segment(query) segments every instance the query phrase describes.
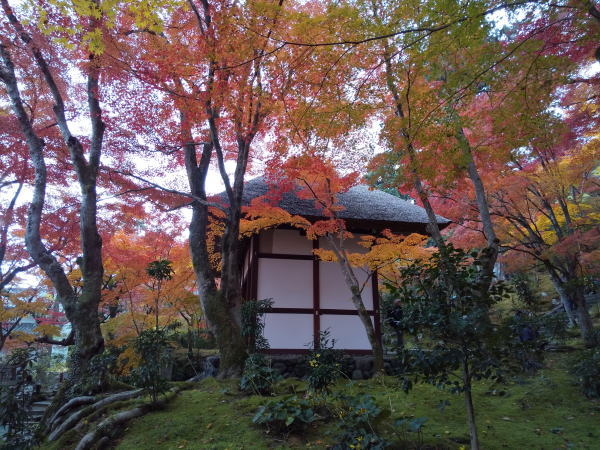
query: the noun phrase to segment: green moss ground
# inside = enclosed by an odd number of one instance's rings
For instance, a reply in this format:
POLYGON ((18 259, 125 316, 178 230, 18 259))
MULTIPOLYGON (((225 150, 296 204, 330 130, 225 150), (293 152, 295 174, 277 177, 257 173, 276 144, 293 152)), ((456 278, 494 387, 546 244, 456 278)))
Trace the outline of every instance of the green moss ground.
MULTIPOLYGON (((585 400, 566 371, 568 356, 551 353, 547 359, 548 367, 535 376, 514 381, 506 385, 496 386, 490 391, 489 385, 481 383, 475 387, 475 404, 482 448, 487 449, 556 449, 561 448, 600 449, 600 402, 585 400)), ((303 436, 273 437, 251 423, 253 415, 265 398, 239 394, 235 380, 220 382, 207 378, 196 389, 182 392, 165 410, 149 414, 130 423, 116 448, 123 450, 156 449, 250 449, 277 448, 324 448, 330 441, 331 423, 316 422, 303 436)), ((452 448, 469 447, 462 397, 446 393, 430 386, 418 386, 406 396, 392 377, 381 379, 350 383, 341 381, 336 388, 351 393, 365 392, 376 396, 379 406, 391 409, 391 419, 408 415, 428 418, 424 432, 425 443, 438 448, 452 448), (442 412, 436 407, 442 399, 451 403, 442 412)), ((401 434, 390 427, 381 433, 400 449, 401 434)), ((287 381, 286 387, 295 383, 287 381)), ((408 438, 416 439, 409 433, 408 438)))

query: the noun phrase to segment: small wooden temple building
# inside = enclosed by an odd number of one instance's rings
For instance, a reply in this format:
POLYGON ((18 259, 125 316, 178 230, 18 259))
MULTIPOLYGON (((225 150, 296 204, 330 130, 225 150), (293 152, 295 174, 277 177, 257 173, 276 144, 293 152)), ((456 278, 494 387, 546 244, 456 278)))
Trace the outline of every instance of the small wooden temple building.
MULTIPOLYGON (((328 330, 337 347, 353 354, 369 354, 371 348, 362 324, 351 300, 351 293, 344 281, 340 267, 337 263, 319 261, 313 254, 313 250, 320 247, 327 248, 328 244, 325 239, 310 241, 300 230, 289 228, 278 228, 263 231, 251 239, 245 254, 243 277, 244 296, 249 299, 272 299, 274 308, 266 315, 264 334, 269 343, 271 353, 302 353, 315 344, 321 331, 328 330)), ((403 234, 417 233, 426 234, 427 217, 424 209, 408 201, 379 190, 370 190, 367 186, 359 185, 338 196, 338 202, 345 208, 338 215, 346 221, 347 228, 354 234, 354 239, 346 242, 345 246, 349 252, 367 251, 357 243, 361 234, 375 235, 384 229, 403 234)), ((363 301, 373 319, 376 332, 380 336, 379 299, 377 273, 369 274, 363 270, 355 270, 361 284, 369 278, 362 293, 363 301)), ((313 201, 299 198, 294 192, 285 192, 278 205, 292 215, 300 215, 309 220, 323 219, 313 201)), ((246 183, 244 187, 244 203, 249 204, 252 199, 267 194, 269 187, 265 180, 257 178, 246 183)), ((442 228, 449 223, 448 219, 438 216, 438 222, 442 228)))

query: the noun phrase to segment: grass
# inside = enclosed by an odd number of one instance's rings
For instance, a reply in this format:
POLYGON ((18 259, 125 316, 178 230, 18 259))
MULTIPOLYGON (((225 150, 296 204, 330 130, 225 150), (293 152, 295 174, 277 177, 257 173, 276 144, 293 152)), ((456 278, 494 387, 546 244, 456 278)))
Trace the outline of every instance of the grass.
MULTIPOLYGON (((482 383, 476 386, 474 393, 481 447, 487 449, 556 449, 561 448, 596 449, 600 438, 600 402, 585 399, 567 372, 569 355, 550 354, 547 359, 547 367, 535 376, 492 387, 482 383)), ((263 397, 242 395, 238 390, 236 380, 222 381, 208 379, 198 384, 196 389, 183 392, 163 410, 149 414, 130 423, 115 448, 122 450, 155 449, 254 449, 281 448, 324 448, 332 442, 333 423, 317 422, 301 436, 272 436, 251 423, 257 407, 267 400, 263 397)), ((462 397, 441 391, 432 386, 420 385, 408 394, 404 394, 393 377, 383 377, 378 379, 356 382, 341 381, 335 388, 348 393, 370 392, 376 398, 379 406, 390 411, 390 422, 401 416, 427 417, 423 438, 430 448, 468 448, 468 438, 462 397), (451 403, 442 410, 438 406, 443 399, 451 403)), ((389 426, 380 433, 401 449, 402 432, 389 426)), ((279 389, 302 388, 302 383, 288 380, 279 389)), ((413 433, 407 433, 407 437, 414 441, 413 433)))

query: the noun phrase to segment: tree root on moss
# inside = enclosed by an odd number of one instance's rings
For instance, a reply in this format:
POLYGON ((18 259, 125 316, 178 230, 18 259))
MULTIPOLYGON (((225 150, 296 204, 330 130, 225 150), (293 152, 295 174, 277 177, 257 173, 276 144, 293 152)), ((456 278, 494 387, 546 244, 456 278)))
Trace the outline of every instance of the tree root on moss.
POLYGON ((142 404, 134 408, 116 413, 103 420, 87 433, 83 437, 75 448, 75 450, 84 450, 89 449, 98 443, 103 442, 108 442, 117 434, 124 424, 133 419, 142 416, 151 411, 162 408, 178 394, 179 390, 177 389, 165 394, 164 398, 155 403, 150 402, 142 404))
MULTIPOLYGON (((88 404, 89 405, 68 415, 62 414, 63 420, 58 417, 51 424, 52 431, 47 438, 51 442, 57 439, 67 431, 77 425, 78 422, 95 411, 108 405, 119 401, 128 400, 142 394, 142 389, 126 391, 110 395, 95 402, 90 405, 88 401, 84 401, 82 396, 68 402, 65 406, 74 400, 81 399, 69 408, 64 409, 65 412, 75 407, 74 405, 79 404, 79 406, 88 404)), ((92 397, 92 401, 96 399, 96 397, 92 397)))
POLYGON ((60 418, 66 414, 70 410, 80 406, 89 404, 94 402, 98 398, 95 396, 82 396, 71 399, 57 410, 48 421, 48 429, 51 430, 55 429, 57 423, 60 418))

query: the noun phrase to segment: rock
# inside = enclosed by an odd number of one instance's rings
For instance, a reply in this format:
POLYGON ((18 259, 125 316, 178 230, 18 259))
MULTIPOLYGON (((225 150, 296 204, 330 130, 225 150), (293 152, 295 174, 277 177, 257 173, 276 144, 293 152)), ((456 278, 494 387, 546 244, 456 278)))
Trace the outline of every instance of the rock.
POLYGON ((369 356, 361 356, 355 358, 357 370, 358 369, 362 371, 372 371, 373 367, 373 358, 369 356))
POLYGON ((352 374, 351 378, 354 380, 362 380, 363 378, 363 373, 361 370, 357 369, 353 371, 352 374))

